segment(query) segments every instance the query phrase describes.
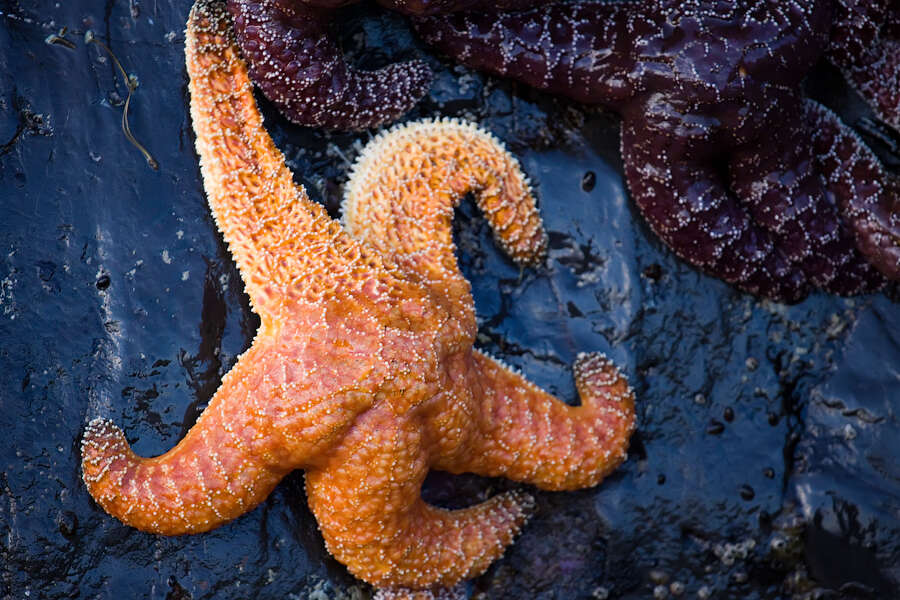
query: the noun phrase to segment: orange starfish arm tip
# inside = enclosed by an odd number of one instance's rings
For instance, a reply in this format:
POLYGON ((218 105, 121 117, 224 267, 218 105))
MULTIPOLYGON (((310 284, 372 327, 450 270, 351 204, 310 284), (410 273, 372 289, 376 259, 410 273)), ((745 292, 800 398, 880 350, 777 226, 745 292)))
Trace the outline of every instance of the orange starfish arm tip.
POLYGON ((536 386, 498 360, 475 351, 472 377, 476 382, 473 387, 481 393, 480 403, 481 433, 468 453, 439 466, 452 472, 473 472, 490 476, 499 476, 530 483, 547 490, 573 490, 596 485, 626 459, 628 440, 635 427, 634 395, 625 378, 614 364, 601 353, 579 354, 573 369, 576 386, 582 402, 581 406, 569 406, 536 386))
POLYGON ((350 233, 385 252, 428 255, 428 268, 441 268, 453 274, 457 271, 453 248, 451 222, 454 208, 466 193, 473 191, 478 205, 484 213, 501 247, 512 259, 521 264, 535 264, 545 257, 547 239, 529 183, 518 162, 496 137, 473 124, 455 119, 432 119, 400 125, 380 134, 366 146, 355 164, 346 188, 343 206, 343 224, 350 233))

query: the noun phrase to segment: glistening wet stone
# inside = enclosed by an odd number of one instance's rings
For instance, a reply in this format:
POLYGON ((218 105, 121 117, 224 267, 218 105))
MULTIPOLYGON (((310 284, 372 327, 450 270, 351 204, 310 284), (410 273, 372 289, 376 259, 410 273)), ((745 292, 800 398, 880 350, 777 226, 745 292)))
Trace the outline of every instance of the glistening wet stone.
MULTIPOLYGON (((479 344, 551 391, 575 402, 570 366, 579 351, 603 350, 625 369, 638 394, 638 426, 627 462, 595 490, 538 494, 538 513, 506 555, 469 586, 474 598, 647 598, 667 591, 670 597, 763 599, 822 594, 883 598, 897 594, 900 533, 896 464, 900 308, 896 292, 848 300, 820 294, 793 308, 755 300, 677 261, 649 232, 623 189, 615 118, 447 64, 416 42, 403 19, 372 6, 357 6, 337 18, 350 57, 371 67, 395 58, 425 55, 438 73, 434 91, 410 116, 450 115, 477 119, 507 143, 534 181, 552 242, 547 267, 521 272, 494 247, 488 228, 469 202, 458 210, 455 231, 463 272, 472 282, 480 324, 479 344), (714 436, 706 432, 712 420, 723 426, 714 436)), ((0 445, 0 598, 120 597, 237 599, 251 597, 346 598, 370 592, 327 554, 305 501, 302 473, 290 475, 260 508, 208 534, 163 539, 127 528, 95 506, 80 480, 78 446, 83 425, 95 415, 114 418, 141 455, 158 455, 178 443, 259 326, 206 207, 187 109, 182 33, 190 2, 134 0, 127 3, 10 2, 0 8, 0 428, 10 442, 0 445), (141 81, 130 106, 131 129, 161 165, 154 173, 119 129, 125 86, 107 57, 81 40, 90 27, 141 81), (65 25, 76 49, 43 42, 65 25)), ((266 122, 299 181, 335 215, 349 164, 370 134, 327 134, 291 126, 264 104, 266 122)), ((434 474, 427 483, 429 500, 444 506, 460 507, 516 485, 506 481, 434 474)), ((869 116, 826 68, 813 81, 814 92, 856 125, 869 116)), ((900 165, 889 144, 879 145, 890 165, 900 165)))

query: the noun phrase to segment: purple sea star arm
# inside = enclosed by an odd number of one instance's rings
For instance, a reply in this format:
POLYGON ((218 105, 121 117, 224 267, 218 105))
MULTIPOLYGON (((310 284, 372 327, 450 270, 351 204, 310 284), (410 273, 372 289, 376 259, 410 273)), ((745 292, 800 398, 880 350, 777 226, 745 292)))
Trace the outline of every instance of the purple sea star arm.
POLYGON ((558 4, 539 9, 513 13, 479 11, 413 20, 415 29, 424 40, 441 51, 471 67, 498 75, 512 77, 531 86, 587 103, 601 102, 614 107, 634 94, 634 83, 629 76, 634 66, 631 51, 634 30, 652 26, 649 21, 632 12, 632 4, 603 2, 585 2, 572 4, 558 4))
POLYGON ((301 2, 310 7, 326 9, 335 9, 355 3, 358 0, 273 0, 283 11, 287 10, 288 11, 293 10, 297 3, 301 2))
POLYGON ((844 218, 855 233, 857 249, 888 279, 900 280, 900 187, 896 178, 885 171, 875 155, 859 138, 854 131, 841 122, 837 116, 824 107, 809 100, 807 107, 820 168, 828 180, 828 187, 834 193, 844 218))
POLYGON ((852 232, 843 222, 820 171, 814 148, 809 142, 809 131, 815 131, 815 124, 807 118, 804 102, 793 102, 794 106, 783 106, 786 114, 794 113, 794 118, 785 118, 782 126, 771 131, 767 137, 735 152, 730 166, 731 186, 749 212, 755 224, 771 233, 774 243, 789 262, 801 270, 814 286, 842 295, 852 295, 876 290, 884 284, 883 279, 856 249, 852 232), (766 148, 765 152, 758 151, 760 146, 766 148))
POLYGON ((836 19, 832 31, 832 40, 827 55, 830 61, 840 68, 847 79, 868 102, 881 120, 900 132, 900 36, 900 7, 897 2, 885 0, 837 0, 836 5, 836 19))
POLYGON ((755 223, 733 195, 726 188, 721 175, 708 160, 697 160, 669 136, 662 134, 632 120, 625 120, 622 129, 622 151, 627 182, 634 200, 655 233, 684 260, 750 293, 764 295, 774 300, 793 302, 801 301, 809 292, 808 281, 800 269, 791 263, 776 246, 771 232, 755 223))
MULTIPOLYGON (((391 10, 411 16, 421 16, 444 15, 455 12, 475 9, 484 4, 484 0, 378 0, 379 4, 391 10)), ((491 8, 508 11, 518 11, 552 3, 559 0, 498 0, 492 4, 491 8)), ((312 7, 325 8, 337 8, 357 2, 359 0, 275 0, 280 6, 292 6, 300 2, 312 7)))
MULTIPOLYGON (((389 9, 411 16, 420 16, 443 15, 460 11, 477 9, 485 5, 484 0, 378 0, 379 4, 389 9)), ((519 11, 555 2, 559 0, 497 0, 490 4, 492 9, 508 11, 519 11)))
POLYGON ((339 48, 328 31, 329 11, 283 0, 228 0, 228 7, 234 18, 235 31, 243 54, 250 64, 251 78, 261 90, 290 120, 302 125, 339 129, 364 129, 395 119, 409 110, 427 90, 431 80, 431 70, 421 61, 394 64, 375 71, 361 71, 347 66, 339 48))
MULTIPOLYGON (((626 175, 633 197, 655 232, 683 259, 747 291, 787 302, 800 301, 814 287, 841 294, 863 293, 879 288, 892 271, 897 227, 884 203, 859 209, 855 218, 845 210, 867 196, 851 186, 862 182, 855 171, 869 164, 860 160, 831 169, 832 180, 846 167, 852 175, 843 188, 826 178, 810 139, 817 130, 796 88, 804 75, 827 50, 886 121, 897 127, 900 101, 900 0, 821 0, 684 2, 661 0, 634 2, 582 0, 515 13, 477 12, 414 20, 419 33, 427 42, 467 65, 582 102, 612 107, 624 116, 622 144, 626 175)), ((894 185, 886 175, 877 179, 885 186, 894 185)))

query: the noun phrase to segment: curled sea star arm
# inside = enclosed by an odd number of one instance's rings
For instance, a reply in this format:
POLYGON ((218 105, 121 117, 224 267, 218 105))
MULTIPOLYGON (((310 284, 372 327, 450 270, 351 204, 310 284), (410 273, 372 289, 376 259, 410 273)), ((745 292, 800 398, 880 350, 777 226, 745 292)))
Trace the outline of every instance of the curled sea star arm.
POLYGON ((814 143, 820 168, 827 179, 829 188, 834 194, 842 213, 852 229, 856 239, 856 246, 871 264, 889 279, 900 280, 900 188, 895 177, 886 172, 878 159, 867 145, 830 110, 812 101, 807 101, 807 114, 814 136, 814 143))
POLYGON ((777 248, 793 267, 800 269, 813 285, 833 293, 851 295, 873 291, 883 286, 884 280, 856 249, 853 236, 843 221, 829 191, 808 132, 815 130, 815 123, 807 117, 805 102, 799 101, 783 107, 784 112, 793 110, 795 116, 786 118, 782 126, 767 133, 765 138, 734 151, 729 170, 731 186, 749 212, 755 225, 769 232, 777 248), (766 152, 758 152, 759 145, 766 147, 766 152))
POLYGON ((881 120, 900 132, 900 26, 900 6, 889 0, 837 0, 835 22, 832 28, 832 40, 827 55, 830 61, 840 68, 848 80, 868 102, 881 120))
POLYGON ((413 20, 415 29, 424 40, 439 50, 471 67, 502 76, 512 77, 529 85, 581 101, 616 107, 635 93, 635 83, 628 74, 634 70, 635 62, 631 55, 634 33, 658 27, 634 9, 635 2, 579 2, 558 4, 523 12, 500 13, 489 10, 418 19, 413 20))
POLYGON ((482 573, 491 562, 500 556, 528 517, 533 501, 530 496, 517 492, 498 495, 485 502, 466 509, 446 510, 428 505, 422 500, 419 491, 428 469, 428 443, 414 424, 398 422, 390 409, 374 409, 362 415, 339 448, 323 465, 307 471, 307 491, 310 507, 316 517, 329 551, 356 575, 378 587, 419 589, 451 586, 461 580, 482 573))
POLYGON ((656 234, 680 257, 709 273, 752 293, 764 293, 771 298, 791 302, 802 300, 809 291, 808 282, 801 270, 789 262, 776 246, 771 232, 755 223, 736 197, 729 191, 721 175, 715 168, 710 157, 699 161, 664 132, 656 131, 626 118, 623 122, 621 144, 627 182, 635 202, 656 234))
POLYGON ((379 259, 344 232, 340 225, 332 220, 321 206, 311 201, 302 187, 295 185, 281 153, 263 127, 262 118, 253 99, 246 67, 235 46, 228 17, 222 6, 211 4, 192 12, 188 25, 186 48, 187 67, 190 75, 191 113, 196 133, 196 144, 210 208, 239 268, 255 311, 261 315, 264 330, 282 309, 285 299, 303 293, 316 299, 333 284, 336 274, 371 267, 377 272, 379 259))
POLYGON ((500 362, 480 352, 474 352, 474 365, 470 372, 471 390, 479 404, 480 426, 468 452, 447 457, 434 467, 456 473, 471 472, 488 476, 500 476, 533 484, 547 490, 570 490, 596 485, 625 459, 628 439, 635 426, 634 395, 626 380, 614 364, 601 354, 581 354, 573 367, 576 385, 581 401, 581 406, 570 406, 539 388, 500 362))
POLYGON ((432 75, 426 64, 418 60, 390 65, 375 71, 361 71, 347 65, 340 49, 329 31, 330 11, 297 2, 278 0, 229 0, 228 7, 233 16, 237 38, 246 59, 250 62, 252 79, 267 97, 276 104, 285 116, 301 125, 341 129, 365 129, 395 119, 409 110, 428 89, 432 75))
POLYGON ((455 296, 469 295, 469 286, 459 271, 454 251, 451 226, 454 208, 466 193, 473 192, 477 203, 494 231, 495 238, 507 254, 519 264, 534 264, 544 258, 547 240, 530 186, 517 161, 495 137, 473 125, 453 120, 419 121, 401 126, 380 135, 367 145, 356 164, 346 187, 343 209, 343 225, 352 235, 369 243, 385 254, 394 255, 432 287, 452 286, 455 296))

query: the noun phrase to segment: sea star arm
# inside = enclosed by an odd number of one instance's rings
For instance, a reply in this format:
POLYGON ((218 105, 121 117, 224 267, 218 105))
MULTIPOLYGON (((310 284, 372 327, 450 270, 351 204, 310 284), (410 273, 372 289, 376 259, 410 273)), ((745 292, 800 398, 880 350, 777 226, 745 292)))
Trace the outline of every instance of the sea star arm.
POLYGON ((895 177, 886 172, 877 157, 852 129, 847 126, 830 110, 812 101, 807 101, 807 111, 819 165, 828 182, 828 187, 834 194, 842 213, 855 234, 857 247, 870 263, 889 279, 900 280, 900 187, 895 177))
POLYGON ((346 187, 343 214, 344 227, 354 236, 365 241, 387 255, 393 255, 433 287, 438 287, 456 297, 469 294, 469 286, 458 270, 451 225, 454 208, 466 193, 474 191, 475 199, 493 229, 495 238, 507 254, 519 264, 533 264, 544 258, 547 238, 529 185, 517 161, 495 137, 473 125, 453 120, 438 120, 406 124, 382 134, 367 145, 356 164, 346 187))
MULTIPOLYGON (((282 477, 293 469, 310 467, 338 441, 358 414, 372 405, 371 389, 384 379, 377 356, 377 338, 362 338, 350 349, 340 347, 344 339, 359 332, 331 323, 327 309, 311 307, 305 311, 295 309, 290 323, 273 335, 260 336, 223 379, 220 387, 189 433, 172 450, 154 458, 140 458, 131 450, 121 430, 108 420, 96 419, 87 426, 82 443, 82 475, 90 493, 105 510, 127 524, 145 531, 168 535, 207 531, 250 510, 267 496, 282 477)), ((341 317, 352 321, 353 315, 345 312, 341 317)))
POLYGON ((187 29, 186 50, 187 67, 190 77, 191 113, 196 133, 196 144, 210 208, 239 268, 254 309, 260 314, 264 331, 288 301, 298 296, 317 301, 345 274, 348 279, 358 270, 376 274, 380 269, 380 258, 354 240, 316 203, 310 201, 302 187, 295 185, 281 153, 265 130, 253 97, 245 63, 240 57, 231 33, 230 21, 223 5, 201 1, 192 10, 187 29))
MULTIPOLYGON (((392 10, 411 16, 420 16, 443 15, 460 11, 477 9, 484 4, 484 0, 377 0, 380 4, 392 10)), ((516 11, 529 9, 540 5, 553 3, 559 0, 494 0, 490 4, 493 9, 516 11)), ((323 0, 312 0, 318 2, 323 0)))
POLYGON ((452 472, 471 472, 488 476, 499 476, 536 485, 547 490, 570 490, 596 485, 625 459, 628 440, 635 426, 634 395, 627 381, 614 364, 601 354, 581 354, 574 365, 575 384, 581 399, 581 406, 570 406, 539 388, 497 360, 477 351, 473 355, 474 364, 469 373, 469 387, 479 403, 479 430, 464 453, 444 457, 435 464, 435 468, 452 472))
MULTIPOLYGON (((485 0, 378 0, 378 3, 388 9, 410 16, 420 16, 445 15, 449 13, 474 9, 483 4, 485 0)), ((513 11, 524 10, 546 4, 550 4, 559 0, 498 0, 492 3, 492 8, 513 11)), ((297 3, 302 2, 308 6, 332 9, 342 7, 356 2, 358 0, 274 0, 276 5, 290 7, 297 3)))
POLYGON ((259 383, 250 368, 258 353, 251 349, 224 378, 221 387, 197 422, 175 448, 156 458, 142 458, 134 454, 120 429, 107 419, 94 419, 85 430, 81 445, 83 478, 91 495, 106 511, 126 524, 147 532, 172 535, 210 530, 250 510, 267 496, 288 470, 278 464, 279 458, 259 443, 259 436, 272 428, 259 415, 247 410, 247 403, 255 399, 252 383, 259 383))
POLYGON ((378 587, 420 589, 451 586, 461 580, 477 575, 502 554, 529 515, 533 501, 530 496, 517 492, 502 494, 473 507, 457 510, 446 510, 428 505, 421 499, 420 488, 429 468, 428 449, 417 424, 397 419, 390 408, 370 410, 360 417, 339 448, 326 464, 307 471, 307 491, 310 507, 316 517, 329 551, 356 575, 378 587))
POLYGON ((635 84, 628 74, 633 71, 634 61, 630 53, 635 33, 659 27, 633 9, 637 2, 607 2, 561 3, 526 11, 505 13, 483 10, 413 20, 415 29, 424 40, 446 54, 471 67, 524 82, 528 85, 580 101, 616 107, 635 93, 635 84))
POLYGON ((623 120, 621 145, 627 182, 635 202, 656 234, 680 257, 711 274, 754 294, 763 294, 775 300, 794 302, 802 300, 809 291, 809 283, 800 269, 790 263, 775 244, 771 232, 757 225, 726 186, 710 159, 699 160, 690 154, 690 150, 666 132, 649 129, 636 118, 623 120))
POLYGON ((868 102, 880 119, 900 132, 900 42, 898 24, 900 20, 900 9, 895 2, 887 0, 838 0, 836 4, 835 22, 831 32, 832 42, 827 55, 830 61, 842 70, 848 80, 868 102))
POLYGON ((396 118, 411 109, 429 87, 432 75, 427 65, 419 60, 393 64, 375 71, 363 71, 350 67, 345 61, 341 50, 328 29, 332 11, 308 5, 300 1, 290 2, 271 0, 229 0, 228 7, 233 16, 238 41, 246 59, 250 62, 252 79, 269 99, 276 104, 285 116, 300 125, 340 129, 365 129, 396 118))
MULTIPOLYGON (((731 160, 729 171, 731 187, 752 218, 754 225, 768 232, 782 255, 814 285, 832 293, 851 295, 874 291, 883 286, 884 280, 857 250, 852 234, 832 201, 813 145, 809 139, 809 132, 818 130, 815 121, 807 117, 806 102, 799 100, 791 103, 782 101, 784 123, 766 134, 765 138, 735 150, 731 160), (767 152, 759 152, 759 146, 765 147, 767 152)), ((855 179, 858 171, 850 168, 855 179)))

